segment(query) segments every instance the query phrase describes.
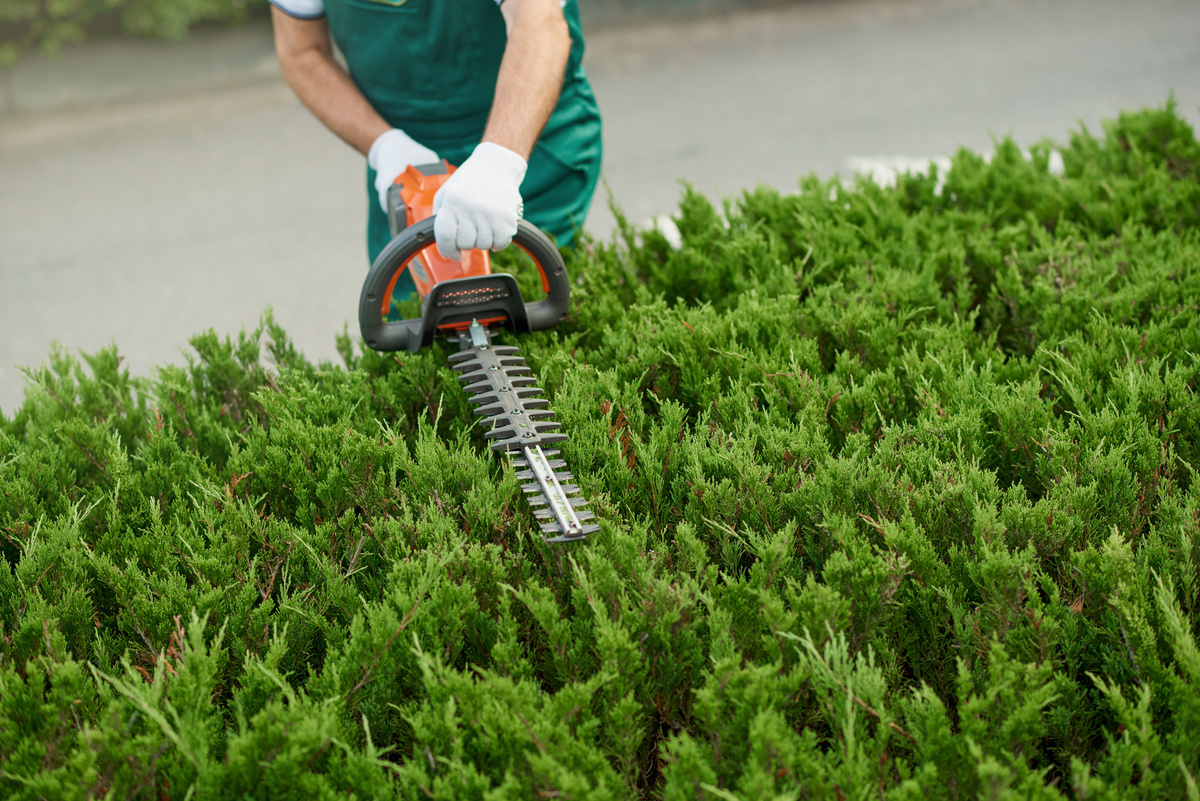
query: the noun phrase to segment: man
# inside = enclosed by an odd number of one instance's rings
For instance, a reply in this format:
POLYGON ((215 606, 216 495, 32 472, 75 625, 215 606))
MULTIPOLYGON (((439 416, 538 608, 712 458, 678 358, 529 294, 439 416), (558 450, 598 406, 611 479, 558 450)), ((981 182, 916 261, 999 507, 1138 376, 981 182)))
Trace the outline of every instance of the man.
MULTIPOLYGON (((502 249, 509 244, 522 216, 568 244, 586 216, 600 170, 601 129, 598 109, 581 63, 584 47, 575 0, 272 0, 276 51, 284 76, 304 104, 332 131, 368 158, 368 254, 371 262, 389 241, 385 200, 387 189, 408 166, 445 159, 459 167, 435 197, 437 247, 443 255, 456 260, 466 248, 502 249), (348 74, 333 58, 331 38, 346 59, 348 74)), ((393 296, 401 300, 415 289, 406 270, 393 296)))

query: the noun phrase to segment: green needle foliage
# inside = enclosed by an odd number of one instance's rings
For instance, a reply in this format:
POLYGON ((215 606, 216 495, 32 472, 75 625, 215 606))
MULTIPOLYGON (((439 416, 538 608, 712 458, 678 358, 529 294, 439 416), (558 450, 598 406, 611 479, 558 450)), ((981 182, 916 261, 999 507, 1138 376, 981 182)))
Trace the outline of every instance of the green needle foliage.
POLYGON ((760 188, 718 208, 687 190, 677 218, 683 246, 623 224, 621 240, 573 255, 573 319, 552 331, 503 339, 520 344, 571 438, 563 450, 603 529, 582 546, 547 547, 537 534, 511 465, 488 451, 441 345, 419 355, 376 354, 343 336, 344 367, 306 362, 271 319, 234 341, 198 335, 187 367, 164 367, 152 381, 130 377, 113 348, 78 361, 58 351, 31 374, 26 402, 0 429, 0 794, 6 798, 807 799, 1200 798, 1200 403, 1200 144, 1170 103, 1069 137, 1061 177, 1048 169, 1052 146, 1000 142, 991 161, 960 151, 946 175, 904 175, 895 188, 805 179, 796 195, 760 188))

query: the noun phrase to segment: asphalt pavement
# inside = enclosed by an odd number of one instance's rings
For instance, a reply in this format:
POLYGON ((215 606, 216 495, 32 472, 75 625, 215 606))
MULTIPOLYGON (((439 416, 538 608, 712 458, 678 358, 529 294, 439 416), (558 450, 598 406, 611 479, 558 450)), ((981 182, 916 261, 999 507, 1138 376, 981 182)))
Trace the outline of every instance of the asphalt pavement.
MULTIPOLYGON (((268 305, 304 352, 315 360, 336 359, 334 337, 353 322, 366 260, 363 233, 366 203, 362 159, 319 125, 283 85, 272 57, 269 29, 261 26, 199 35, 186 44, 100 43, 69 51, 57 62, 35 56, 0 74, 0 409, 11 415, 22 399, 24 378, 17 366, 39 364, 55 340, 72 352, 90 352, 115 341, 135 374, 148 375, 156 365, 182 362, 190 335, 211 328, 225 335, 254 325, 268 305)), ((951 154, 959 145, 988 151, 995 136, 1013 135, 1020 142, 1064 138, 1081 123, 1094 129, 1121 110, 1163 104, 1171 91, 1191 124, 1200 126, 1200 2, 1177 0, 829 0, 756 11, 591 30, 586 63, 605 119, 605 181, 614 201, 636 222, 671 213, 683 178, 716 199, 765 182, 786 190, 810 170, 826 176, 871 164, 905 163, 951 154)), ((611 237, 614 222, 601 190, 586 229, 600 239, 611 237)))

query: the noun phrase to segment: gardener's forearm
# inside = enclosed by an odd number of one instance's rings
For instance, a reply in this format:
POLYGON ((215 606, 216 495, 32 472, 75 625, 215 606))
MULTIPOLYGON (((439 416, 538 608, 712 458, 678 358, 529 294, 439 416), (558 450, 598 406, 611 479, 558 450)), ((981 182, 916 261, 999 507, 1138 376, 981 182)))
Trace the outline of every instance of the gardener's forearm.
POLYGON ((377 137, 392 127, 374 109, 334 59, 325 20, 303 20, 294 18, 272 6, 276 52, 283 75, 304 105, 333 132, 365 156, 377 137))
POLYGON ((503 146, 527 159, 557 102, 571 45, 570 33, 557 0, 505 0, 501 7, 508 27, 508 41, 500 68, 493 104, 483 140, 503 146))

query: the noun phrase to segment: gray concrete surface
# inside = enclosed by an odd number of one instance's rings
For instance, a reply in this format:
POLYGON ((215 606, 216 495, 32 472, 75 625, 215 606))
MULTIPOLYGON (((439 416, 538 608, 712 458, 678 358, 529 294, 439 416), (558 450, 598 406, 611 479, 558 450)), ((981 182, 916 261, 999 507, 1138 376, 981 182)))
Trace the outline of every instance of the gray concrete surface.
MULTIPOLYGON (((334 336, 353 320, 365 264, 362 160, 316 123, 283 85, 270 61, 269 32, 261 28, 201 37, 179 48, 95 49, 100 56, 50 64, 31 62, 20 81, 7 74, 9 96, 23 97, 20 107, 44 110, 0 114, 0 410, 10 414, 21 402, 24 378, 15 366, 40 363, 55 339, 72 351, 91 351, 115 341, 138 375, 183 358, 188 336, 210 327, 227 334, 254 324, 267 305, 313 359, 334 359, 334 336)), ((636 222, 671 212, 683 177, 715 197, 767 182, 789 190, 809 170, 827 176, 870 157, 933 157, 962 145, 987 150, 995 133, 1028 142, 1047 136, 1061 139, 1080 121, 1092 127, 1122 109, 1161 104, 1172 90, 1192 125, 1200 125, 1200 3, 1188 0, 843 0, 590 32, 587 64, 606 120, 605 179, 616 200, 636 222)), ((600 238, 611 236, 613 218, 599 196, 587 229, 600 238)))
POLYGON ((12 67, 0 69, 0 119, 20 113, 40 113, 104 106, 141 99, 157 99, 172 95, 220 90, 279 77, 269 25, 255 24, 233 29, 196 31, 182 43, 130 38, 90 42, 80 47, 69 47, 54 58, 37 51, 26 52, 12 67))

